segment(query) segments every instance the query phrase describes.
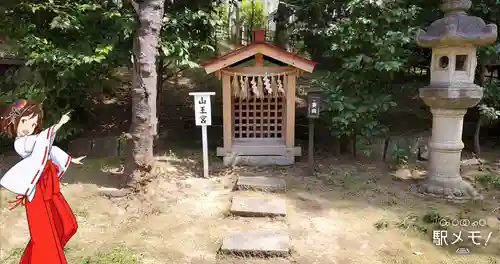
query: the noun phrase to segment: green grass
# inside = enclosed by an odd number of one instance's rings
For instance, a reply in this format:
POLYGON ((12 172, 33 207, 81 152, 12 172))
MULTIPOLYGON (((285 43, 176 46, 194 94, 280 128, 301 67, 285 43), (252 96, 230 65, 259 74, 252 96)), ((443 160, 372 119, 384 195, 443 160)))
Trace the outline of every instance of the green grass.
POLYGON ((130 250, 122 247, 118 247, 108 252, 99 253, 95 256, 86 258, 79 262, 79 264, 137 264, 138 262, 137 258, 132 254, 130 250))
MULTIPOLYGON (((118 247, 106 252, 102 252, 95 255, 91 257, 87 257, 79 262, 77 264, 137 264, 138 262, 137 258, 133 254, 130 250, 123 247, 118 247)), ((15 248, 5 253, 6 257, 0 260, 1 263, 13 263, 19 261, 24 251, 24 248, 15 248)), ((70 254, 74 249, 65 246, 64 251, 66 255, 70 254)))
POLYGON ((500 190, 500 175, 496 175, 495 173, 491 172, 491 173, 477 177, 476 180, 484 186, 488 188, 496 189, 500 190))
POLYGON ((74 166, 77 168, 81 171, 87 171, 100 170, 105 169, 109 167, 114 167, 118 166, 124 162, 124 158, 122 157, 108 157, 106 158, 90 158, 88 159, 86 158, 82 160, 83 165, 78 166, 74 166))
POLYGON ((10 250, 4 255, 6 255, 5 258, 0 259, 0 262, 3 263, 7 263, 7 261, 19 261, 24 252, 24 248, 15 248, 10 250))

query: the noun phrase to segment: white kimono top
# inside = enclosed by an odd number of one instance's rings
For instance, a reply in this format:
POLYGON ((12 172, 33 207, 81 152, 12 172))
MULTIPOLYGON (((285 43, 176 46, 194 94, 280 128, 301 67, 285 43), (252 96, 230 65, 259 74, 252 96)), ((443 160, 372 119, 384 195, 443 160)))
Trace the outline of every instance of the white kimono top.
POLYGON ((36 184, 40 177, 45 167, 47 160, 52 160, 53 164, 57 166, 59 170, 59 178, 61 178, 70 165, 71 157, 58 147, 52 145, 55 138, 54 125, 41 132, 40 134, 21 137, 17 138, 14 143, 14 149, 23 159, 6 172, 0 180, 0 185, 12 192, 21 195, 25 195, 30 203, 34 196, 36 188, 36 184))

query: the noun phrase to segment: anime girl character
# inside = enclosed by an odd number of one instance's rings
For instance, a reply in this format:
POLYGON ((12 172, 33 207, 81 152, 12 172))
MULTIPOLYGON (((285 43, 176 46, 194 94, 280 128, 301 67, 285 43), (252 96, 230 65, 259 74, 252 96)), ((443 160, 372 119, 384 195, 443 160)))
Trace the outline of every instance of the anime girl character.
POLYGON ((12 192, 17 194, 16 199, 9 203, 13 204, 11 210, 21 204, 25 206, 30 235, 30 239, 20 260, 20 264, 67 264, 63 249, 72 236, 76 233, 77 223, 74 215, 60 191, 60 180, 71 163, 80 164, 84 157, 72 158, 61 149, 53 145, 57 131, 70 120, 69 114, 64 114, 58 123, 42 131, 43 114, 41 105, 21 99, 16 101, 2 114, 0 122, 0 131, 11 137, 15 137, 14 149, 21 156, 22 160, 12 167, 0 180, 0 185, 12 192))

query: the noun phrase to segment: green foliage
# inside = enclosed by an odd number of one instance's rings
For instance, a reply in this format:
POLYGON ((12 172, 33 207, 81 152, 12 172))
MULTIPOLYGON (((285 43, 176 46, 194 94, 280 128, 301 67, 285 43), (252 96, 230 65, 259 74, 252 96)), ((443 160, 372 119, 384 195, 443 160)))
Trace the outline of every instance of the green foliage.
MULTIPOLYGON (((348 0, 342 1, 315 0, 287 0, 293 5, 289 7, 295 17, 293 36, 303 42, 306 53, 319 63, 319 67, 336 73, 323 75, 314 83, 325 91, 332 132, 336 137, 354 136, 363 144, 369 144, 370 137, 384 133, 387 129, 378 122, 379 115, 395 105, 391 95, 395 87, 403 87, 399 73, 416 57, 420 59, 422 54, 415 52, 414 33, 416 28, 423 28, 442 16, 435 1, 426 0, 406 1, 401 0, 375 1, 348 0)), ((9 103, 19 97, 43 101, 48 124, 56 122, 61 114, 71 109, 76 110, 72 124, 61 131, 61 137, 68 137, 82 130, 87 125, 78 125, 81 116, 89 113, 94 98, 103 92, 103 84, 117 67, 130 65, 132 38, 137 23, 134 11, 129 1, 67 0, 37 1, 18 0, 3 0, 0 4, 0 25, 7 42, 17 55, 26 59, 31 75, 20 82, 12 80, 19 78, 19 73, 8 73, 1 81, 0 104, 9 103)), ((194 1, 166 1, 160 44, 160 55, 165 69, 174 70, 197 66, 206 53, 213 53, 217 40, 214 28, 227 22, 227 9, 219 1, 198 0, 194 1)), ((243 0, 241 7, 241 23, 247 27, 263 27, 265 23, 264 9, 261 1, 243 0)), ((499 24, 500 5, 497 0, 482 0, 474 4, 471 13, 491 22, 499 24)), ((496 83, 485 90, 484 105, 499 110, 499 89, 496 83)), ((478 54, 482 62, 500 54, 500 48, 498 44, 480 48, 478 54)))
MULTIPOLYGON (((0 97, 0 104, 9 104, 16 98, 34 99, 43 103, 47 125, 56 122, 64 112, 75 109, 72 123, 61 130, 60 137, 65 138, 82 131, 88 125, 78 122, 86 116, 98 116, 98 113, 90 113, 96 97, 105 92, 103 82, 109 79, 116 68, 123 66, 131 66, 131 51, 133 35, 137 23, 135 12, 128 1, 116 0, 112 1, 82 0, 71 1, 67 0, 41 1, 36 2, 25 0, 19 1, 3 1, 0 5, 0 25, 10 47, 15 47, 17 56, 24 58, 33 78, 25 78, 23 82, 13 81, 19 77, 15 72, 9 73, 0 80, 3 85, 0 97)), ((213 1, 206 0, 169 2, 164 17, 160 45, 164 65, 175 69, 185 67, 198 67, 197 63, 204 52, 212 52, 215 41, 212 28, 219 22, 213 14, 213 1)))
POLYGON ((222 5, 212 5, 212 1, 198 1, 192 2, 176 2, 165 11, 161 36, 160 50, 165 59, 169 67, 179 68, 186 67, 193 68, 198 67, 199 58, 206 52, 214 52, 216 44, 215 33, 215 28, 221 25, 223 20, 219 18, 217 7, 222 5))
POLYGON ((392 77, 390 73, 399 71, 406 61, 405 58, 411 53, 404 47, 413 42, 413 38, 416 27, 412 27, 410 21, 414 19, 418 13, 419 8, 415 6, 406 6, 405 1, 385 1, 382 5, 375 2, 355 1, 348 1, 341 9, 344 15, 333 23, 328 24, 325 31, 326 36, 331 42, 330 46, 326 54, 330 56, 340 58, 342 69, 349 71, 355 71, 372 72, 383 80, 391 80, 392 77))
POLYGON ((308 6, 304 1, 305 8, 295 11, 299 19, 307 19, 308 23, 302 28, 296 28, 296 34, 300 34, 305 41, 307 53, 312 54, 314 59, 325 63, 321 65, 336 73, 325 75, 312 84, 325 90, 327 107, 332 125, 331 129, 334 136, 338 137, 359 135, 366 138, 382 134, 388 130, 378 122, 379 115, 395 105, 390 92, 398 86, 396 77, 404 68, 412 54, 410 49, 416 27, 409 26, 420 10, 417 6, 406 4, 406 1, 387 1, 383 3, 360 1, 347 1, 330 4, 326 1, 318 0, 308 6))
POLYGON ((422 219, 424 223, 431 224, 438 224, 441 219, 443 218, 438 210, 434 209, 434 210, 428 212, 424 215, 422 219))
POLYGON ((228 6, 224 1, 223 3, 217 4, 215 8, 215 14, 218 19, 223 27, 225 29, 229 28, 229 13, 228 6))
POLYGON ((478 106, 480 113, 487 122, 487 123, 491 123, 498 120, 500 117, 500 80, 496 79, 492 79, 491 82, 487 83, 484 88, 484 93, 482 101, 478 106))
MULTIPOLYGON (((484 94, 480 104, 478 106, 479 113, 481 114, 482 120, 487 121, 482 125, 490 125, 495 122, 500 118, 500 80, 494 78, 484 83, 484 94)), ((478 50, 478 59, 482 64, 486 64, 490 61, 500 61, 500 44, 496 43, 498 44, 480 47, 478 50)))
POLYGON ((412 155, 411 147, 409 145, 399 144, 395 144, 394 148, 391 150, 390 155, 391 155, 391 159, 397 167, 398 166, 404 166, 408 165, 409 160, 411 155, 412 155))
POLYGON ((252 0, 242 0, 241 7, 241 17, 242 25, 246 28, 252 29, 255 28, 261 28, 265 26, 266 18, 264 14, 264 7, 262 1, 252 0))
POLYGON ((489 105, 495 106, 496 108, 500 108, 500 80, 498 79, 492 79, 490 83, 485 84, 484 90, 484 95, 483 97, 485 102, 489 105))
POLYGON ((482 116, 487 117, 485 118, 489 121, 494 121, 500 118, 500 110, 497 110, 493 107, 488 106, 485 104, 479 104, 478 107, 482 116))
MULTIPOLYGON (((408 1, 397 0, 383 1, 363 1, 355 0, 339 1, 317 0, 288 0, 294 14, 297 19, 293 26, 293 38, 304 42, 304 53, 310 54, 318 64, 317 68, 322 68, 335 73, 312 84, 325 90, 328 109, 332 123, 331 130, 336 137, 359 135, 357 144, 369 145, 369 137, 383 133, 386 129, 378 122, 380 114, 395 106, 392 95, 396 95, 401 88, 414 90, 423 84, 409 85, 408 76, 401 73, 409 66, 428 62, 430 53, 428 49, 418 49, 415 45, 415 29, 424 28, 443 15, 437 2, 428 0, 408 1)), ((481 17, 489 22, 498 23, 500 5, 494 0, 483 0, 478 3, 474 3, 471 13, 481 17)), ((494 55, 499 55, 498 44, 479 48, 479 57, 487 61, 494 55)), ((491 96, 485 94, 485 102, 494 98, 500 98, 499 93, 492 91, 496 88, 490 88, 491 96)), ((412 80, 420 78, 415 75, 412 80)))
MULTIPOLYGON (((382 126, 377 119, 378 114, 386 110, 395 105, 391 100, 391 96, 386 94, 377 94, 363 88, 360 83, 352 79, 352 82, 347 82, 343 75, 330 73, 321 74, 311 82, 313 86, 323 89, 325 93, 325 97, 326 109, 330 117, 330 121, 332 125, 331 130, 332 134, 338 138, 345 136, 354 136, 359 135, 362 137, 370 137, 378 135, 386 131, 386 127, 382 126)), ((347 71, 342 73, 350 75, 347 71)))
POLYGON ((356 143, 355 141, 356 147, 356 149, 363 154, 363 156, 367 157, 371 157, 373 154, 373 142, 367 137, 356 137, 356 143))
MULTIPOLYGON (((487 121, 486 125, 491 124, 491 122, 497 120, 500 116, 500 92, 500 81, 497 79, 493 79, 492 81, 485 84, 485 89, 483 98, 481 102, 478 106, 478 108, 482 116, 487 121)), ((498 25, 500 24, 500 2, 497 0, 482 0, 473 4, 471 14, 481 17, 488 23, 494 23, 498 25)), ((496 43, 492 45, 482 46, 478 48, 478 61, 482 64, 487 64, 492 61, 500 61, 500 39, 497 39, 496 43)))
MULTIPOLYGON (((115 1, 67 1, 59 0, 38 2, 26 1, 6 2, 0 18, 0 27, 6 29, 5 34, 9 37, 8 44, 15 46, 18 56, 25 58, 27 67, 36 78, 28 78, 21 83, 5 80, 9 92, 0 94, 0 104, 10 104, 14 98, 24 98, 33 99, 43 103, 46 124, 55 123, 63 113, 69 110, 78 109, 83 113, 87 111, 91 93, 100 91, 96 85, 109 76, 111 70, 126 58, 129 51, 128 47, 124 49, 120 45, 132 32, 134 24, 134 19, 131 13, 115 1)), ((72 128, 62 130, 60 136, 65 138, 82 129, 77 127, 74 121, 72 128)), ((13 79, 17 77, 15 73, 11 73, 7 78, 13 79)))
POLYGON ((493 59, 499 60, 500 58, 500 44, 495 44, 493 45, 482 46, 478 47, 477 53, 479 63, 487 64, 493 59))

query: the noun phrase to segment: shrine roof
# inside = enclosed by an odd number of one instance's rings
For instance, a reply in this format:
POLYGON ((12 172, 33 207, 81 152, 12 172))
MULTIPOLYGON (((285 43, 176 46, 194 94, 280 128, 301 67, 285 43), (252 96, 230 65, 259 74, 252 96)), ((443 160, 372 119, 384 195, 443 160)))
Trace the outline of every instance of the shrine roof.
POLYGON ((219 70, 223 69, 239 62, 257 54, 262 54, 273 59, 284 63, 310 73, 314 70, 316 63, 310 60, 271 44, 261 41, 263 42, 255 42, 231 51, 223 55, 203 63, 201 65, 206 71, 209 74, 219 70))

